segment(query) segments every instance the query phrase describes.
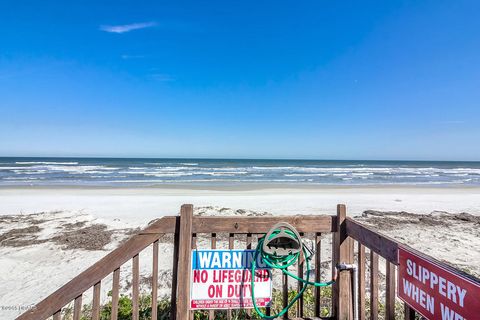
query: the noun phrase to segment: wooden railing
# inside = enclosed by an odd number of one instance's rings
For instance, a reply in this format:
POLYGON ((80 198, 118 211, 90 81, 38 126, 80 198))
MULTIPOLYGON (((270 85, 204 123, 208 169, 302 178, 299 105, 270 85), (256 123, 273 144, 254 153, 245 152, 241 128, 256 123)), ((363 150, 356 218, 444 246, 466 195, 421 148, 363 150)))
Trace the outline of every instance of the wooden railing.
MULTIPOLYGON (((356 311, 360 320, 368 317, 374 320, 378 319, 380 309, 384 310, 384 319, 395 319, 395 307, 403 304, 396 301, 396 267, 398 263, 397 251, 402 244, 369 228, 346 216, 346 209, 344 205, 337 205, 337 215, 293 216, 229 217, 209 216, 193 216, 193 205, 182 205, 179 216, 162 218, 153 223, 39 303, 35 307, 16 319, 23 320, 42 320, 53 316, 54 320, 61 319, 62 309, 73 302, 73 320, 80 320, 82 313, 83 295, 89 290, 93 291, 92 306, 92 319, 99 319, 101 304, 100 297, 102 282, 108 275, 113 274, 113 280, 111 294, 111 319, 117 319, 120 290, 120 270, 127 261, 132 260, 131 294, 133 309, 132 319, 139 320, 139 254, 150 245, 153 251, 151 294, 152 319, 157 319, 159 241, 165 234, 173 234, 174 249, 173 254, 171 297, 171 319, 183 320, 192 318, 192 313, 189 309, 190 287, 191 250, 197 248, 199 236, 209 238, 209 246, 216 249, 219 235, 225 234, 228 240, 228 247, 232 249, 240 244, 242 248, 252 248, 256 237, 263 236, 276 222, 287 222, 294 226, 302 236, 312 239, 315 249, 314 265, 315 281, 321 281, 320 265, 322 265, 321 252, 325 250, 322 244, 322 235, 331 234, 331 277, 336 274, 336 266, 340 263, 356 263, 358 267, 358 310, 354 310, 353 292, 351 272, 347 270, 338 273, 337 281, 333 287, 333 293, 326 318, 335 319, 352 319, 356 311), (379 292, 379 260, 385 260, 385 294, 379 292), (379 306, 380 296, 385 298, 384 308, 379 306), (369 273, 367 282, 367 269, 369 273)), ((316 287, 314 291, 314 304, 312 310, 306 310, 304 298, 297 301, 295 318, 303 319, 305 314, 314 315, 308 319, 318 319, 322 314, 322 288, 316 287)), ((288 277, 284 276, 282 280, 282 305, 287 306, 289 286, 288 277)), ((404 319, 415 319, 415 311, 404 304, 404 319)), ((296 266, 300 276, 304 275, 304 261, 302 257, 296 266)), ((212 310, 208 312, 208 319, 214 319, 218 311, 212 310)), ((230 309, 227 313, 227 319, 231 319, 232 315, 230 309)), ((301 289, 302 283, 297 282, 297 290, 301 289)), ((420 255, 438 263, 432 258, 422 254, 420 255)), ((283 319, 289 319, 287 313, 283 319)), ((247 311, 247 318, 251 311, 247 311)))
POLYGON ((358 266, 358 293, 359 319, 363 320, 367 318, 366 305, 368 301, 370 308, 368 314, 370 319, 375 320, 379 318, 380 311, 379 306, 379 262, 381 257, 385 264, 385 294, 383 295, 385 299, 383 318, 387 320, 394 319, 399 312, 403 313, 403 319, 410 320, 423 317, 407 304, 402 302, 396 298, 397 271, 399 263, 398 258, 398 251, 400 247, 414 253, 419 257, 452 273, 469 279, 478 284, 479 280, 471 275, 464 272, 395 240, 379 233, 352 219, 347 217, 340 223, 346 227, 341 227, 345 232, 344 240, 348 245, 348 252, 349 262, 353 262, 354 244, 356 241, 356 254, 358 266), (369 260, 370 271, 368 277, 366 273, 367 260, 369 260), (366 290, 366 279, 369 279, 369 290, 366 290), (369 300, 366 296, 367 291, 369 291, 369 300), (365 251, 368 250, 368 259, 365 251))
MULTIPOLYGON (((62 308, 74 300, 74 312, 73 319, 77 320, 81 317, 82 297, 83 293, 92 288, 93 294, 92 308, 93 319, 99 319, 100 303, 101 280, 113 272, 112 301, 112 315, 118 313, 119 283, 120 267, 129 260, 133 260, 133 273, 135 293, 138 296, 138 254, 144 249, 153 243, 154 256, 158 256, 158 241, 165 233, 174 233, 177 221, 177 217, 164 217, 131 238, 118 248, 103 258, 59 289, 38 304, 33 308, 17 318, 22 320, 27 319, 45 319, 52 316, 54 320, 60 319, 62 308)), ((153 271, 157 270, 158 266, 158 259, 153 259, 153 271)), ((157 289, 157 281, 154 280, 152 284, 152 291, 157 289)), ((156 303, 156 295, 152 295, 153 300, 152 305, 156 303)), ((158 272, 153 272, 154 278, 158 272)))
MULTIPOLYGON (((132 285, 131 294, 133 306, 133 319, 138 319, 139 299, 139 255, 146 247, 153 246, 152 275, 152 319, 157 319, 159 239, 168 234, 174 234, 174 250, 173 254, 171 300, 171 319, 188 319, 190 315, 189 307, 190 259, 190 251, 197 246, 197 234, 208 234, 211 238, 210 243, 212 248, 216 247, 218 235, 227 233, 229 248, 233 248, 242 236, 245 240, 244 248, 252 248, 252 237, 265 234, 276 222, 284 221, 293 225, 303 234, 309 233, 314 234, 317 248, 315 260, 318 266, 322 263, 320 254, 321 242, 320 237, 322 233, 331 233, 337 229, 336 216, 304 216, 221 217, 211 216, 193 216, 193 205, 182 205, 180 216, 172 217, 164 217, 153 223, 96 263, 39 303, 33 308, 16 319, 21 320, 39 320, 51 317, 55 320, 61 319, 62 309, 73 302, 73 320, 79 320, 82 312, 83 297, 88 290, 93 290, 92 313, 92 319, 99 319, 101 306, 100 295, 102 288, 102 280, 113 273, 113 281, 111 289, 112 319, 117 319, 120 290, 120 270, 130 259, 132 263, 132 285)), ((315 314, 320 316, 320 290, 316 290, 315 314)), ((316 280, 320 280, 320 271, 318 267, 315 276, 316 280)), ((288 289, 288 280, 284 278, 283 289, 288 289)), ((299 317, 303 312, 303 300, 300 300, 300 308, 299 317)), ((214 319, 216 311, 210 311, 209 319, 214 319)), ((288 296, 284 294, 283 304, 286 305, 288 296)))
MULTIPOLYGON (((350 218, 346 218, 344 223, 348 241, 352 242, 357 241, 358 285, 359 289, 358 291, 359 319, 365 319, 366 315, 365 309, 366 301, 366 271, 367 261, 366 250, 369 249, 369 261, 370 269, 369 279, 370 289, 369 287, 370 297, 369 301, 370 309, 370 319, 377 320, 379 313, 379 256, 385 260, 385 310, 384 319, 395 319, 396 295, 396 265, 398 265, 398 249, 400 245, 398 242, 390 238, 370 229, 350 218)), ((405 319, 414 319, 414 311, 406 304, 404 304, 405 319)), ((349 248, 352 252, 354 247, 352 243, 349 248)))
MULTIPOLYGON (((251 217, 193 217, 192 208, 183 206, 181 212, 178 270, 180 275, 189 275, 190 265, 190 250, 197 248, 197 242, 198 234, 203 233, 211 237, 211 248, 216 248, 217 233, 224 233, 228 235, 228 248, 233 249, 236 242, 242 238, 242 248, 252 248, 252 236, 263 236, 275 224, 281 221, 286 222, 294 226, 301 235, 313 235, 316 247, 315 258, 315 280, 320 282, 321 248, 321 234, 337 232, 337 217, 328 215, 310 216, 305 215, 299 216, 273 216, 251 217)), ((178 278, 178 291, 176 311, 177 319, 191 319, 191 311, 189 311, 190 281, 188 276, 178 278)), ((284 308, 288 303, 288 277, 284 276, 282 280, 282 304, 284 308)), ((313 312, 316 317, 320 317, 321 292, 319 287, 315 292, 315 299, 313 312)), ((299 298, 296 317, 302 318, 304 313, 304 300, 299 298)), ((299 274, 303 274, 303 261, 299 261, 296 266, 299 274)), ((215 319, 215 311, 211 311, 208 319, 215 319)), ((335 310, 330 310, 330 317, 334 314, 335 310)), ((231 318, 230 310, 227 314, 227 319, 231 318)), ((297 287, 301 287, 301 283, 297 283, 297 287)), ((267 315, 271 312, 267 307, 267 315)), ((331 269, 332 275, 335 271, 331 269)), ((336 249, 332 247, 332 252, 336 249)), ((286 320, 289 315, 285 315, 286 320)))

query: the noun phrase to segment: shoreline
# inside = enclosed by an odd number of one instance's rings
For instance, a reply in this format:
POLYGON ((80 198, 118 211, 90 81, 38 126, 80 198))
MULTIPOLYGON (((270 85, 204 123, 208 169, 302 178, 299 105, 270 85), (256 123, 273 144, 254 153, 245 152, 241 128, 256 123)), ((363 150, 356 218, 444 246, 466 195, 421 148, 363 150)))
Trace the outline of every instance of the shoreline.
POLYGON ((200 184, 196 185, 191 183, 185 184, 177 184, 167 184, 147 186, 117 185, 102 186, 100 185, 26 185, 7 185, 9 186, 0 185, 0 191, 5 190, 102 190, 141 190, 145 191, 152 190, 175 190, 198 191, 267 191, 275 190, 304 191, 352 190, 374 190, 378 191, 385 190, 406 190, 413 189, 439 191, 439 190, 450 191, 459 190, 478 191, 480 194, 480 185, 446 184, 440 184, 436 185, 428 184, 393 184, 349 185, 327 184, 282 184, 264 183, 254 184, 250 183, 240 184, 222 184, 216 185, 200 184))

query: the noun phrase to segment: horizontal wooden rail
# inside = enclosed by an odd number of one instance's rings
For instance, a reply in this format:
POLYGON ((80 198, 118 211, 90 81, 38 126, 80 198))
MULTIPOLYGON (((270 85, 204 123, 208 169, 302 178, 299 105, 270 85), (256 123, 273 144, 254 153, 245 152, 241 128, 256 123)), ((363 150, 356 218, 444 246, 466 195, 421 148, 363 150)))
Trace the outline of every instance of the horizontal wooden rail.
MULTIPOLYGON (((215 216, 193 216, 192 233, 233 233, 237 234, 258 233, 265 233, 276 223, 280 221, 290 223, 296 228, 298 232, 311 233, 315 233, 319 232, 324 233, 334 232, 337 227, 336 220, 336 216, 323 215, 319 216, 311 215, 298 215, 294 216, 263 216, 259 217, 215 216)), ((174 224, 168 220, 168 226, 157 224, 157 227, 152 226, 141 232, 141 234, 162 232, 163 233, 174 233, 174 224)), ((167 217, 169 219, 180 218, 178 217, 167 217)))
POLYGON ((346 232, 349 237, 351 237, 378 254, 393 264, 398 265, 398 248, 400 244, 395 240, 387 236, 383 235, 356 221, 351 218, 347 217, 346 220, 346 232))
POLYGON ((180 217, 178 216, 165 216, 161 218, 157 220, 156 220, 152 223, 146 228, 140 231, 139 232, 138 234, 146 235, 151 234, 169 234, 177 232, 176 227, 179 222, 180 217))
POLYGON ((33 308, 20 316, 16 320, 34 320, 45 319, 49 317, 93 286, 105 277, 117 269, 123 264, 155 241, 162 237, 165 231, 175 230, 176 219, 168 218, 162 218, 153 223, 149 226, 141 233, 134 236, 128 240, 118 248, 110 253, 42 301, 33 308), (150 229, 155 229, 159 233, 151 233, 150 229))
POLYGON ((276 223, 281 221, 294 225, 298 232, 331 232, 335 230, 336 226, 336 216, 317 216, 297 215, 295 216, 273 216, 251 217, 217 217, 213 216, 207 217, 195 217, 193 220, 193 232, 198 233, 222 232, 237 233, 265 233, 276 223))

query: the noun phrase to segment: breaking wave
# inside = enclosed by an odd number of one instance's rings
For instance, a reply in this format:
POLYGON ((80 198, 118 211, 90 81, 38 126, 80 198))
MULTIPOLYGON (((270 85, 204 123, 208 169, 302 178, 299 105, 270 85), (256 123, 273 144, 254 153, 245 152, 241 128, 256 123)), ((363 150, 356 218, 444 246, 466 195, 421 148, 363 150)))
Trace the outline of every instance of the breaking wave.
POLYGON ((179 184, 253 183, 274 184, 356 185, 480 185, 480 162, 461 163, 441 162, 390 162, 328 161, 245 160, 201 160, 189 161, 185 159, 153 159, 149 161, 142 159, 57 159, 22 159, 0 158, 0 186, 25 184, 26 185, 134 185, 179 184))

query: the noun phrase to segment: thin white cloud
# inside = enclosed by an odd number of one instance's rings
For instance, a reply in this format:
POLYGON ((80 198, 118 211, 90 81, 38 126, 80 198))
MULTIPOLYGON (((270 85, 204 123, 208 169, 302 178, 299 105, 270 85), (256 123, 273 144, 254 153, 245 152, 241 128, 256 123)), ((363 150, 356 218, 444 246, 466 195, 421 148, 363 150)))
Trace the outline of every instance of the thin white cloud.
POLYGON ((104 25, 100 26, 100 30, 103 31, 111 33, 116 33, 120 34, 136 30, 152 27, 157 25, 157 23, 155 22, 143 22, 141 23, 137 23, 121 25, 104 25))

